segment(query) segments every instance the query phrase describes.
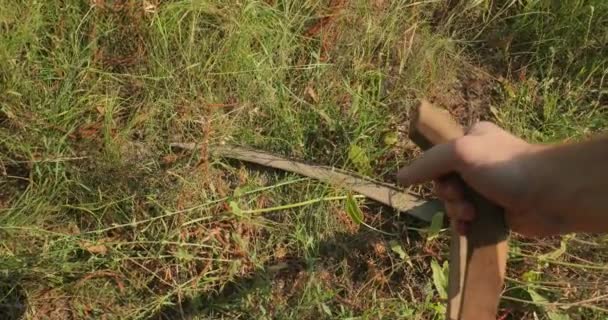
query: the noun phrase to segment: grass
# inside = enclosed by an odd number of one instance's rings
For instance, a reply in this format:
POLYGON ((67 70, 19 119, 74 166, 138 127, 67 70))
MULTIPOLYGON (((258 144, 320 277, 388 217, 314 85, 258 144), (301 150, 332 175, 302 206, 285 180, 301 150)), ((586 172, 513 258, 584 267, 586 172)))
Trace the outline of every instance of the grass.
MULTIPOLYGON (((347 192, 289 174, 262 170, 214 157, 213 146, 226 143, 243 145, 363 173, 390 182, 395 171, 419 153, 407 139, 407 111, 419 97, 427 97, 447 108, 465 124, 487 118, 528 139, 541 142, 578 139, 603 130, 608 122, 605 78, 608 68, 608 4, 604 1, 391 1, 387 0, 149 1, 70 0, 55 2, 0 0, 0 213, 0 315, 4 318, 44 319, 273 318, 440 319, 443 312, 440 269, 447 256, 447 234, 427 239, 420 223, 359 199, 367 225, 399 236, 381 234, 355 224, 344 210, 347 192), (170 149, 171 142, 196 142, 204 147, 198 153, 170 149)), ((604 319, 608 313, 605 284, 608 248, 605 236, 571 235, 562 238, 528 239, 514 236, 501 315, 508 319, 604 319)), ((426 188, 413 190, 427 195, 426 188)))

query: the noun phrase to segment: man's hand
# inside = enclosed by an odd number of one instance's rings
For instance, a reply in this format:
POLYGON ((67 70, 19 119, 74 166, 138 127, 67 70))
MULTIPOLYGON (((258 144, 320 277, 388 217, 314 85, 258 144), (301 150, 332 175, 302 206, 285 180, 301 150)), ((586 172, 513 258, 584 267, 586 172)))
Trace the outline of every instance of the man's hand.
POLYGON ((504 208, 507 222, 511 229, 526 235, 547 235, 561 232, 559 223, 555 224, 551 212, 537 212, 534 207, 534 191, 529 180, 531 171, 535 170, 536 164, 532 156, 547 147, 527 143, 489 122, 481 122, 472 127, 468 134, 454 141, 431 148, 409 166, 401 169, 397 176, 399 182, 408 185, 434 180, 436 195, 444 201, 448 215, 456 221, 456 227, 460 233, 467 233, 467 223, 476 216, 475 208, 465 197, 463 185, 458 178, 446 176, 452 172, 457 172, 469 186, 490 200, 504 208))

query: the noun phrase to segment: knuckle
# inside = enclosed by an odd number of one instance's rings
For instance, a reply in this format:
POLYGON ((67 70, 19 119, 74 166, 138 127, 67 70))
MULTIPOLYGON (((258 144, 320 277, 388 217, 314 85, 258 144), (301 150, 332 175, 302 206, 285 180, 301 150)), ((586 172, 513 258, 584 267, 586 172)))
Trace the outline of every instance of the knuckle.
POLYGON ((482 128, 496 128, 496 126, 493 122, 487 121, 480 121, 478 124, 479 127, 482 128))
POLYGON ((493 130, 497 128, 497 127, 494 123, 487 121, 480 121, 472 126, 469 131, 469 134, 472 134, 481 133, 493 130))
POLYGON ((473 161, 473 156, 474 140, 469 136, 465 136, 458 139, 454 141, 454 157, 456 160, 458 165, 465 167, 467 167, 471 165, 473 161))

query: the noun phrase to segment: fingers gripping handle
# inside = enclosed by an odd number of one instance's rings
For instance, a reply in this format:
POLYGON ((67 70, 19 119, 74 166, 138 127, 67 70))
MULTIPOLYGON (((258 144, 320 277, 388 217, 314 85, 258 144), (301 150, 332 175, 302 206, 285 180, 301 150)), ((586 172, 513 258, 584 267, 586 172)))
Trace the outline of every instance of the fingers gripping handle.
MULTIPOLYGON (((481 196, 468 187, 465 194, 475 207, 477 214, 476 220, 472 221, 467 236, 459 236, 452 227, 452 237, 450 251, 450 266, 448 296, 447 320, 495 320, 505 273, 508 248, 507 244, 508 230, 506 226, 502 209, 481 196)), ((437 108, 423 99, 412 113, 410 127, 410 138, 423 149, 428 149, 434 145, 448 142, 464 135, 464 130, 448 113, 437 108)))

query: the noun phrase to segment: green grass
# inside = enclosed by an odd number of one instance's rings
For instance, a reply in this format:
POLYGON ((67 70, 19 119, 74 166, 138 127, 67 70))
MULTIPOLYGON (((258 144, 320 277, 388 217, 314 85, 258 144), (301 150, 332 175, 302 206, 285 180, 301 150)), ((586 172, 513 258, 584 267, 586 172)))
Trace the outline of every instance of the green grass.
MULTIPOLYGON (((0 0, 0 227, 0 314, 3 319, 159 318, 350 319, 441 319, 444 307, 437 288, 444 285, 430 264, 447 260, 447 233, 427 241, 421 223, 359 199, 368 225, 400 236, 389 236, 355 225, 345 212, 345 191, 287 174, 267 171, 214 157, 213 146, 225 143, 243 145, 363 173, 391 182, 395 171, 419 153, 407 139, 407 113, 418 97, 428 97, 447 108, 466 125, 488 118, 530 140, 546 142, 581 138, 605 129, 608 122, 605 78, 608 71, 608 4, 604 1, 465 1, 455 2, 379 0, 219 1, 28 1, 0 0), (170 149, 171 142, 196 142, 204 147, 198 153, 170 149), (252 214, 258 209, 276 208, 264 214, 252 214), (353 150, 364 152, 353 158, 353 150)), ((604 319, 608 313, 605 285, 608 244, 603 236, 575 235, 559 239, 514 239, 502 312, 514 319, 604 319)))

